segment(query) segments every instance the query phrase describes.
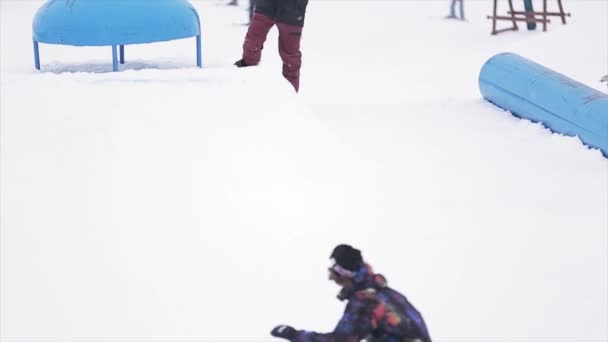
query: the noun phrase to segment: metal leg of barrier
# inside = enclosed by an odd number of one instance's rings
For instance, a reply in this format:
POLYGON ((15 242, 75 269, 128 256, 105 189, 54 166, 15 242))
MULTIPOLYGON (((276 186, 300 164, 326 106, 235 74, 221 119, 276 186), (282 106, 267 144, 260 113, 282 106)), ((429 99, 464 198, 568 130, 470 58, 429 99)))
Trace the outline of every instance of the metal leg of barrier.
POLYGON ((39 70, 40 70, 40 66, 39 49, 39 45, 37 41, 34 41, 33 44, 34 52, 35 68, 39 70))
POLYGON ((197 35, 199 36, 196 36, 196 46, 197 52, 196 50, 197 56, 197 65, 200 69, 202 66, 202 48, 201 35, 197 35))
POLYGON ((112 54, 113 66, 113 70, 114 72, 118 71, 118 67, 117 50, 116 45, 112 45, 112 54))

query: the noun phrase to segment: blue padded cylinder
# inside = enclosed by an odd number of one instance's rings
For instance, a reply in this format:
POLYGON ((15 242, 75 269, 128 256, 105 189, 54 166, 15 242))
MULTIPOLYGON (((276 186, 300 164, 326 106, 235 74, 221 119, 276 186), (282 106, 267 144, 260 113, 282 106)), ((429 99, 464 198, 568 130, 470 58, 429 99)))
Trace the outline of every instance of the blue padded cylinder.
POLYGON ((588 146, 600 149, 604 156, 608 157, 608 95, 591 88, 543 66, 512 53, 503 53, 490 58, 482 67, 479 78, 479 84, 482 95, 487 100, 519 117, 525 118, 535 122, 540 122, 553 131, 570 136, 577 136, 588 146))

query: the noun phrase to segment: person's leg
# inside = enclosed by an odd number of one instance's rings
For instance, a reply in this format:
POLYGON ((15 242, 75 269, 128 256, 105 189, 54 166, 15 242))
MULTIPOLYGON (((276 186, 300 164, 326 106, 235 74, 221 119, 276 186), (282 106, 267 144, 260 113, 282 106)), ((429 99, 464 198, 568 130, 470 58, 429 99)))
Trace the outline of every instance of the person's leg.
POLYGON ((300 43, 303 26, 290 25, 281 23, 276 23, 279 30, 279 53, 283 62, 283 75, 293 86, 297 93, 299 89, 299 85, 301 62, 302 54, 300 50, 300 43))
POLYGON ((265 40, 269 31, 274 24, 274 22, 271 18, 259 13, 254 13, 243 44, 243 51, 242 60, 245 66, 257 65, 261 58, 261 54, 265 40))
POLYGON ((452 18, 456 18, 455 5, 457 0, 453 0, 451 1, 450 10, 450 15, 447 17, 452 18))
POLYGON ((463 6, 464 0, 459 0, 460 4, 460 18, 461 20, 465 20, 464 9, 464 4, 463 6))

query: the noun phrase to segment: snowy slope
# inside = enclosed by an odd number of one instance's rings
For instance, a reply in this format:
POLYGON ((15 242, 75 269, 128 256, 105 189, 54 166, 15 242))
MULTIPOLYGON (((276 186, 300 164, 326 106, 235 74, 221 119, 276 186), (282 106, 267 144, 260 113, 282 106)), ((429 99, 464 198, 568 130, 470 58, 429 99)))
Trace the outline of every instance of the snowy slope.
POLYGON ((447 1, 310 1, 302 44, 304 57, 300 95, 295 95, 280 74, 275 31, 270 32, 261 66, 238 71, 230 64, 239 58, 247 9, 228 7, 214 0, 193 2, 203 22, 203 69, 195 68, 194 39, 126 47, 127 62, 119 73, 111 73, 110 49, 41 45, 42 73, 33 70, 30 21, 42 1, 0 1, 0 340, 143 341, 266 341, 274 324, 287 323, 303 329, 331 330, 344 306, 334 298, 338 289, 325 279, 329 252, 336 243, 349 242, 363 249, 364 256, 421 310, 436 341, 608 341, 608 164, 598 151, 585 148, 577 139, 555 135, 535 124, 519 120, 480 99, 476 78, 483 63, 497 52, 513 51, 606 92, 599 80, 608 70, 608 2, 591 0, 563 1, 573 16, 565 27, 554 20, 547 33, 522 31, 490 36, 490 3, 467 1, 468 22, 446 21, 447 1))

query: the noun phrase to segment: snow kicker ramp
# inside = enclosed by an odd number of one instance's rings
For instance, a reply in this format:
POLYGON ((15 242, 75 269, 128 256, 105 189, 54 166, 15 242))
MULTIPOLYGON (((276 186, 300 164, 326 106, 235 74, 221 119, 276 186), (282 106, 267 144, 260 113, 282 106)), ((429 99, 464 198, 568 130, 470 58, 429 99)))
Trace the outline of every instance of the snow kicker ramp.
POLYGON ((490 58, 482 67, 479 78, 479 84, 482 95, 485 99, 510 112, 515 116, 525 118, 535 122, 540 122, 545 126, 555 132, 571 136, 578 136, 583 143, 591 147, 600 149, 604 156, 608 158, 608 95, 586 86, 565 76, 515 54, 509 53, 502 53, 490 58))

